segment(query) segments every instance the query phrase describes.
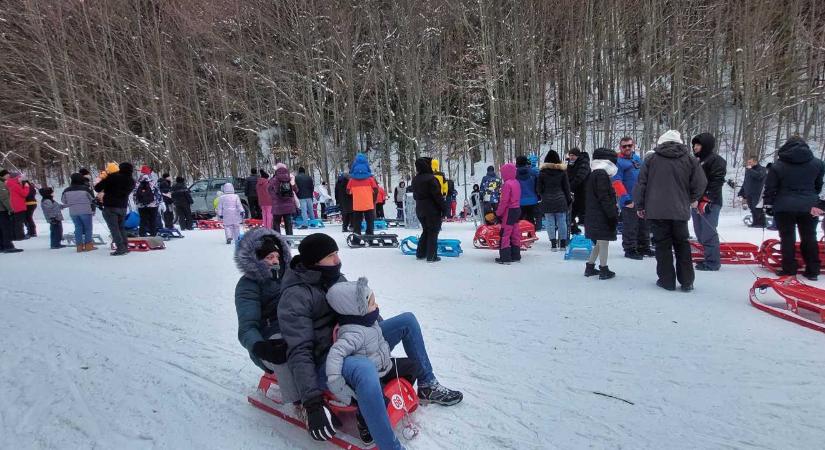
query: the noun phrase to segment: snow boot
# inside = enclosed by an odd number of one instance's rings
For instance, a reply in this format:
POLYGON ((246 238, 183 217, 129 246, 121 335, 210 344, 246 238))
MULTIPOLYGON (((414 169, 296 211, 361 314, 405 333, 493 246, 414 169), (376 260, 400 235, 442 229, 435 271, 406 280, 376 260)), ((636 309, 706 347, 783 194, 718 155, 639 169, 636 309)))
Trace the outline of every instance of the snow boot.
POLYGON ((226 240, 226 244, 228 245, 231 244, 232 240, 231 238, 227 238, 226 240))
POLYGON ((563 239, 559 241, 559 251, 563 251, 562 252, 566 251, 567 247, 567 243, 568 241, 564 239, 563 239))
POLYGON ((86 251, 85 244, 77 244, 76 247, 76 252, 81 253, 79 252, 84 252, 86 251))
POLYGON ((520 262, 521 260, 521 247, 517 247, 513 246, 515 247, 510 247, 511 253, 511 260, 514 262, 520 262))
POLYGON ((632 250, 629 250, 624 253, 625 258, 636 260, 643 260, 644 256, 640 253, 632 250))
POLYGON ((551 251, 554 252, 558 251, 558 240, 556 239, 551 239, 551 251))
POLYGON ((604 280, 611 279, 615 277, 615 272, 610 271, 608 266, 599 266, 599 278, 600 280, 604 280))
POLYGON ((508 265, 512 262, 510 247, 503 249, 499 250, 500 257, 495 259, 495 262, 501 264, 508 265))
POLYGON ((668 286, 661 280, 657 280, 656 283, 657 286, 666 290, 671 291, 675 291, 675 287, 668 286))
POLYGON ((438 256, 436 256, 430 259, 429 257, 427 260, 428 263, 433 263, 441 261, 441 258, 438 256))
POLYGON ((655 251, 649 248, 648 249, 644 249, 639 251, 640 254, 644 257, 655 257, 655 251))
POLYGON ((586 269, 583 276, 588 277, 595 276, 599 275, 599 270, 595 268, 595 264, 587 263, 586 264, 586 269))
POLYGON ((360 439, 367 445, 372 444, 374 440, 370 432, 364 419, 359 410, 356 414, 356 418, 357 428, 359 435, 360 439))
POLYGON ((99 248, 95 247, 93 243, 89 243, 85 244, 85 251, 93 251, 98 249, 99 248))
POLYGON ((418 392, 418 398, 422 404, 432 403, 444 406, 451 406, 461 402, 463 398, 463 394, 459 391, 451 390, 437 383, 426 387, 419 387, 418 392))

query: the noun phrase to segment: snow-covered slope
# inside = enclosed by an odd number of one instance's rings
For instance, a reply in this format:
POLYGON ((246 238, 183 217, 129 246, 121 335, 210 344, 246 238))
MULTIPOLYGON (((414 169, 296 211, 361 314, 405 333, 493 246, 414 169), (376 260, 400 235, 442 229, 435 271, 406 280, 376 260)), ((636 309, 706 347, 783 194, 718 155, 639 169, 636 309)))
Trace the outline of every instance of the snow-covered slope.
MULTIPOLYGON (((493 251, 472 249, 472 224, 446 224, 441 237, 462 239, 465 255, 436 264, 422 263, 393 249, 342 249, 343 271, 349 276, 368 275, 384 315, 413 310, 420 319, 438 378, 447 386, 464 390, 465 401, 453 408, 424 407, 416 415, 423 434, 407 444, 410 449, 575 448, 820 448, 825 396, 821 387, 825 336, 755 310, 746 299, 754 277, 746 266, 726 266, 719 273, 698 273, 695 293, 667 293, 655 287, 655 262, 622 259, 619 242, 612 243, 610 265, 618 277, 607 282, 582 277, 583 261, 563 261, 561 253, 550 253, 545 234, 519 265, 496 266, 493 251)), ((25 253, 0 256, 0 448, 233 448, 256 449, 327 448, 310 440, 306 433, 248 405, 245 396, 254 390, 260 374, 237 341, 233 294, 238 275, 221 231, 195 231, 161 251, 112 258, 104 251, 77 255, 72 249, 48 250, 47 225, 41 222, 41 237, 20 243, 25 253)), ((762 231, 744 229, 736 211, 722 217, 721 237, 729 241, 762 241, 762 231)), ((325 229, 344 247, 344 236, 336 226, 325 229)), ((108 237, 100 221, 96 229, 108 237)))

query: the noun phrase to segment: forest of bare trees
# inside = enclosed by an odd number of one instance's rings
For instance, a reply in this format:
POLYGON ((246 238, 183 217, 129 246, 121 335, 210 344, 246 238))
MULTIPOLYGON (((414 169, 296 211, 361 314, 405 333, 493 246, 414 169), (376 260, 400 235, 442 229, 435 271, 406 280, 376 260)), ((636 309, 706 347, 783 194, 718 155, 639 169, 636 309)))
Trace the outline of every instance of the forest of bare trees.
POLYGON ((603 0, 0 0, 0 166, 33 172, 39 180, 64 177, 79 166, 100 167, 107 160, 128 160, 189 177, 246 173, 250 166, 270 165, 277 159, 309 166, 326 178, 341 169, 356 151, 365 151, 386 181, 394 170, 407 174, 415 157, 423 153, 447 159, 452 172, 461 156, 500 162, 519 154, 535 153, 543 143, 555 149, 613 147, 621 134, 634 135, 645 151, 662 131, 672 127, 689 135, 702 130, 714 133, 737 160, 744 156, 770 157, 779 142, 793 133, 820 142, 825 131, 825 2, 814 0, 603 0))

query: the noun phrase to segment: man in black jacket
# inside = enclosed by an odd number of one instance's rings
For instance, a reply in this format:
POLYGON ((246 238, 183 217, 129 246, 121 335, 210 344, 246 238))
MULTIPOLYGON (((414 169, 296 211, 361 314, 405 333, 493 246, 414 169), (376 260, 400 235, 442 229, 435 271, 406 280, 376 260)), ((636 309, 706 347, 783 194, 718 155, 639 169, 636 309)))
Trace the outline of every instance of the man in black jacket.
POLYGON ((761 200, 767 174, 767 170, 751 157, 747 162, 747 167, 743 184, 738 193, 738 195, 748 206, 751 212, 752 222, 751 227, 761 228, 766 225, 764 212, 762 207, 760 207, 761 200))
POLYGON ((342 226, 342 231, 346 233, 350 231, 350 223, 353 211, 352 195, 347 190, 347 186, 349 179, 348 174, 341 173, 336 181, 335 190, 335 199, 341 210, 342 226))
MULTIPOLYGON (((306 412, 306 427, 313 440, 328 441, 336 432, 332 415, 324 400, 326 372, 325 367, 326 357, 333 343, 332 334, 339 317, 326 301, 326 293, 333 284, 347 280, 341 273, 341 262, 336 241, 324 233, 314 233, 303 239, 299 245, 299 255, 292 258, 281 285, 281 297, 278 307, 278 320, 283 338, 287 344, 287 365, 292 374, 306 412)), ((418 375, 418 396, 421 401, 449 406, 461 402, 463 395, 440 385, 433 373, 418 321, 411 312, 380 321, 381 332, 391 349, 401 342, 407 356, 415 360, 422 370, 418 375)), ((356 392, 359 409, 371 434, 379 448, 398 448, 400 445, 391 427, 377 370, 373 362, 363 357, 346 357, 344 362, 342 374, 347 383, 356 392)))
POLYGON ((426 258, 427 262, 436 262, 441 260, 437 255, 437 242, 442 222, 442 216, 446 214, 447 209, 444 198, 441 194, 440 184, 433 172, 430 158, 418 158, 415 162, 417 174, 412 181, 413 195, 416 202, 416 214, 422 226, 422 231, 416 252, 417 259, 421 260, 426 258))
POLYGON ((129 198, 135 186, 135 182, 133 178, 133 164, 123 161, 119 166, 119 171, 108 175, 94 186, 94 191, 103 193, 103 216, 111 233, 116 250, 110 254, 114 256, 124 255, 128 253, 128 245, 127 236, 124 224, 127 211, 129 198))
POLYGON ((300 205, 300 209, 303 222, 302 226, 300 228, 304 229, 308 228, 308 220, 316 218, 313 207, 314 182, 313 178, 306 173, 306 169, 303 167, 299 167, 298 174, 295 178, 295 182, 297 189, 297 195, 300 205))
POLYGON ((171 176, 167 173, 163 173, 161 178, 158 182, 158 186, 165 208, 162 217, 164 223, 164 227, 169 228, 174 228, 174 214, 172 209, 174 203, 171 196, 172 187, 171 176))
POLYGON ((590 173, 590 159, 588 153, 582 151, 577 148, 573 148, 568 153, 568 162, 567 173, 573 198, 572 208, 570 216, 571 234, 580 234, 581 232, 578 225, 584 223, 585 209, 585 181, 590 173))
POLYGON ((191 209, 191 205, 193 204, 193 199, 183 177, 178 176, 175 181, 176 183, 172 186, 171 195, 175 208, 175 212, 177 216, 180 227, 184 230, 193 230, 193 221, 191 209))
POLYGON ((726 162, 722 157, 715 153, 715 138, 709 133, 701 133, 692 139, 693 152, 699 160, 707 181, 706 191, 691 213, 694 231, 699 242, 704 247, 704 260, 696 265, 696 270, 705 271, 718 271, 721 267, 720 242, 717 230, 719 218, 723 203, 722 189, 725 184, 726 168, 726 162))
POLYGON ((779 231, 782 259, 782 268, 777 275, 796 275, 798 266, 795 255, 796 229, 798 228, 800 236, 800 250, 805 263, 805 271, 803 275, 810 280, 817 280, 820 269, 819 251, 816 239, 816 225, 818 220, 814 215, 819 215, 819 195, 822 189, 825 172, 825 164, 814 156, 808 145, 803 139, 796 137, 788 140, 778 151, 778 158, 768 171, 764 192, 764 206, 766 215, 774 216, 779 231))
POLYGON ((247 198, 250 216, 255 219, 262 219, 261 210, 256 187, 258 179, 258 168, 252 167, 250 173, 252 174, 245 179, 244 193, 247 198))

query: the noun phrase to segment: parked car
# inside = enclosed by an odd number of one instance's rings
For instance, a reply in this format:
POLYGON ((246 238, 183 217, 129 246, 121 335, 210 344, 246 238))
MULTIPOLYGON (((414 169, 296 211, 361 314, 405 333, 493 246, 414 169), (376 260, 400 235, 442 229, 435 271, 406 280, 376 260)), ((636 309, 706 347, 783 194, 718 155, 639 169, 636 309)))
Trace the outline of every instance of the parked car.
POLYGON ((250 217, 249 213, 248 200, 244 193, 245 183, 245 179, 236 177, 221 177, 217 178, 209 178, 196 181, 189 187, 193 200, 192 211, 193 217, 208 218, 214 217, 216 214, 213 206, 214 200, 224 184, 230 182, 234 185, 235 192, 240 198, 243 205, 246 217, 250 217))

